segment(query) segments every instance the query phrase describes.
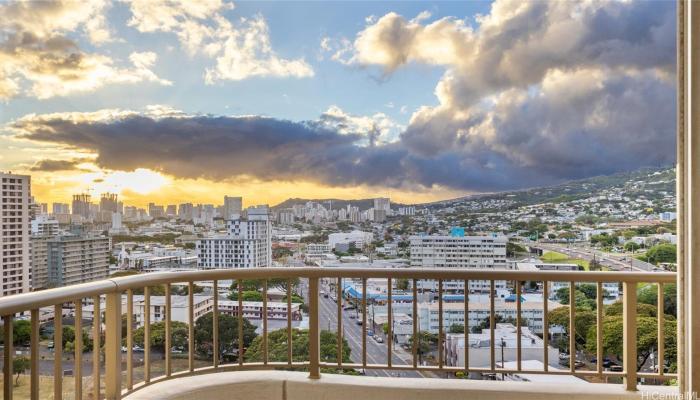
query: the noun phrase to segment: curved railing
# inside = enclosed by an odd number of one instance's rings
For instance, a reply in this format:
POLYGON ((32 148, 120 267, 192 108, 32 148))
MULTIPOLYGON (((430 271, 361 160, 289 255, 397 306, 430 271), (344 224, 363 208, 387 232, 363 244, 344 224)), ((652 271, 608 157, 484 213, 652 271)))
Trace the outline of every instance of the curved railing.
MULTIPOLYGON (((82 316, 84 303, 92 301, 94 315, 104 315, 103 323, 92 323, 93 348, 103 348, 104 361, 100 351, 93 351, 91 398, 116 399, 158 381, 188 375, 220 371, 286 368, 303 368, 309 371, 309 378, 320 378, 322 368, 437 372, 441 373, 530 374, 572 375, 582 377, 623 378, 626 390, 635 390, 639 378, 666 380, 676 377, 663 371, 642 373, 637 371, 637 286, 640 282, 657 284, 658 360, 664 360, 664 285, 677 282, 675 273, 618 272, 502 271, 410 268, 401 269, 313 268, 261 268, 155 273, 136 275, 0 298, 0 313, 3 317, 4 345, 4 399, 11 399, 13 394, 13 321, 29 313, 31 330, 30 351, 30 392, 33 399, 39 398, 39 338, 40 310, 53 309, 54 345, 54 354, 62 354, 62 327, 64 310, 72 308, 75 316, 82 316), (397 364, 391 339, 386 341, 386 364, 368 361, 367 349, 368 279, 387 279, 387 288, 393 288, 392 280, 407 280, 412 307, 412 338, 418 334, 418 283, 422 280, 436 280, 439 332, 445 332, 443 313, 443 284, 448 281, 461 281, 467 289, 470 281, 486 281, 489 295, 490 365, 486 368, 469 366, 469 346, 464 346, 464 366, 451 366, 446 364, 444 334, 437 335, 437 365, 422 365, 418 362, 416 341, 412 342, 410 362, 397 364), (549 336, 548 301, 543 301, 543 370, 527 370, 522 367, 522 301, 521 293, 524 282, 542 282, 544 300, 549 297, 549 283, 568 282, 571 305, 575 303, 576 283, 596 283, 596 359, 594 371, 577 368, 576 362, 570 362, 568 370, 550 370, 548 359, 549 336), (219 349, 219 282, 237 280, 238 357, 235 363, 223 363, 218 350, 212 352, 211 366, 197 367, 195 361, 194 283, 207 282, 212 286, 212 349, 219 349), (292 293, 293 283, 298 277, 304 282, 308 312, 309 360, 295 361, 292 356, 292 296, 287 294, 287 362, 271 361, 268 356, 268 280, 287 280, 286 291, 292 293), (361 294, 352 299, 361 312, 361 357, 350 363, 343 359, 343 342, 339 337, 343 331, 342 301, 337 301, 336 313, 337 356, 334 361, 322 361, 320 350, 320 283, 329 280, 338 288, 343 288, 343 280, 362 286, 361 294), (152 287, 164 286, 165 334, 164 375, 152 378, 150 340, 144 340, 143 381, 134 382, 134 323, 127 323, 125 337, 122 337, 122 317, 134 321, 134 293, 143 291, 143 310, 151 310, 152 287), (494 330, 496 319, 495 292, 496 282, 514 282, 517 336, 517 360, 515 369, 497 366, 494 330), (603 285, 607 282, 621 283, 623 291, 623 371, 608 371, 603 368, 603 285), (262 281, 262 360, 245 362, 243 332, 244 307, 241 280, 254 279, 262 281), (187 285, 188 324, 187 369, 178 373, 172 370, 172 286, 187 285), (103 366, 105 382, 99 384, 103 366), (125 344, 126 360, 122 353, 125 344), (104 332, 104 343, 99 342, 104 332)), ((83 350, 82 335, 75 334, 74 359, 75 399, 83 399, 83 350)), ((54 357, 53 399, 63 398, 63 357, 54 357)), ((577 306, 569 307, 569 348, 576 349, 575 316, 577 306)), ((152 312, 143 311, 144 338, 150 338, 152 312)), ((387 321, 393 321, 392 289, 386 291, 387 321)), ((469 297, 464 296, 465 325, 469 319, 469 297)), ((74 318, 75 332, 82 332, 83 318, 74 318)), ((469 326, 464 327, 464 343, 469 343, 469 326)), ((393 323, 388 323, 387 337, 392 338, 393 323)))

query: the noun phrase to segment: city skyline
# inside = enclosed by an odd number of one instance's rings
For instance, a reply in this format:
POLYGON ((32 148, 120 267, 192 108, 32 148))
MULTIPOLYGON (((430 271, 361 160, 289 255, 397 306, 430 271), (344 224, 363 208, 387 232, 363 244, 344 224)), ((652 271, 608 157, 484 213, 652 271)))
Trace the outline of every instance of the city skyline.
POLYGON ((4 64, 0 74, 0 170, 32 175, 32 193, 40 202, 68 202, 72 194, 115 192, 128 204, 220 203, 223 194, 241 195, 248 204, 276 204, 290 197, 358 199, 385 196, 402 203, 420 203, 477 193, 543 186, 580 178, 675 162, 675 2, 518 2, 338 3, 332 9, 316 3, 237 3, 213 1, 182 4, 152 1, 113 3, 95 1, 84 3, 9 2, 0 5, 0 59, 4 64))

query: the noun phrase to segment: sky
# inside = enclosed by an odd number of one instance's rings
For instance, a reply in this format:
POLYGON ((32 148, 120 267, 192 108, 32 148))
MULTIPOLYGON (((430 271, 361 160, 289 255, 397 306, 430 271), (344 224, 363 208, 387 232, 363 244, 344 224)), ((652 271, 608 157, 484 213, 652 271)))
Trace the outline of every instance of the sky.
POLYGON ((576 179, 675 162, 675 1, 642 1, 346 2, 261 2, 136 0, 127 2, 90 1, 0 2, 0 166, 0 170, 31 174, 33 195, 41 202, 68 202, 72 194, 114 192, 127 204, 222 203, 224 195, 241 195, 247 205, 280 202, 288 198, 362 198, 388 196, 401 203, 418 203, 481 193, 550 185, 576 179))

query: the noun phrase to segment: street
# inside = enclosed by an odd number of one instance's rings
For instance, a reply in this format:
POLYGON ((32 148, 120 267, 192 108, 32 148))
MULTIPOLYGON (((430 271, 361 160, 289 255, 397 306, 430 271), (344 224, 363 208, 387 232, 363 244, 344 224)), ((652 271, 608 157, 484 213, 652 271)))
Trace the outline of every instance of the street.
MULTIPOLYGON (((355 314, 356 310, 342 311, 342 321, 344 338, 346 339, 351 350, 351 358, 354 363, 362 364, 362 326, 356 324, 357 319, 351 319, 350 315, 355 314)), ((337 332, 337 303, 330 298, 319 297, 319 321, 321 330, 328 330, 329 326, 332 332, 337 332)), ((387 364, 387 348, 386 337, 384 344, 379 344, 375 340, 368 336, 366 341, 367 345, 367 364, 387 364)), ((376 369, 369 369, 365 371, 367 376, 396 376, 420 378, 424 376, 419 371, 396 371, 376 369)), ((400 356, 396 353, 403 351, 399 349, 392 348, 392 364, 397 365, 412 365, 411 356, 400 356)), ((308 292, 306 282, 301 283, 305 299, 308 301, 308 292)), ((329 288, 326 286, 320 289, 328 292, 329 288)), ((361 314, 358 314, 358 318, 362 318, 361 314)))

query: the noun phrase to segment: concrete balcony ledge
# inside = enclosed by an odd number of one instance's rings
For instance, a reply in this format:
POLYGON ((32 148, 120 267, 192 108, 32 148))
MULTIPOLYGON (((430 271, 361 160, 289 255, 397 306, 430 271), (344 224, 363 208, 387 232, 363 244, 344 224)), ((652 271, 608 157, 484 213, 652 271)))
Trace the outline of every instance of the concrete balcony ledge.
POLYGON ((246 371, 242 372, 226 372, 192 376, 165 380, 151 385, 127 396, 125 400, 183 400, 187 399, 228 400, 368 400, 372 399, 391 400, 463 400, 467 399, 488 400, 520 399, 525 400, 591 400, 633 400, 667 400, 679 398, 677 388, 665 386, 640 386, 640 391, 635 392, 625 391, 621 385, 611 384, 544 384, 540 383, 460 380, 364 377, 326 374, 317 380, 308 379, 308 373, 281 371, 246 371))

